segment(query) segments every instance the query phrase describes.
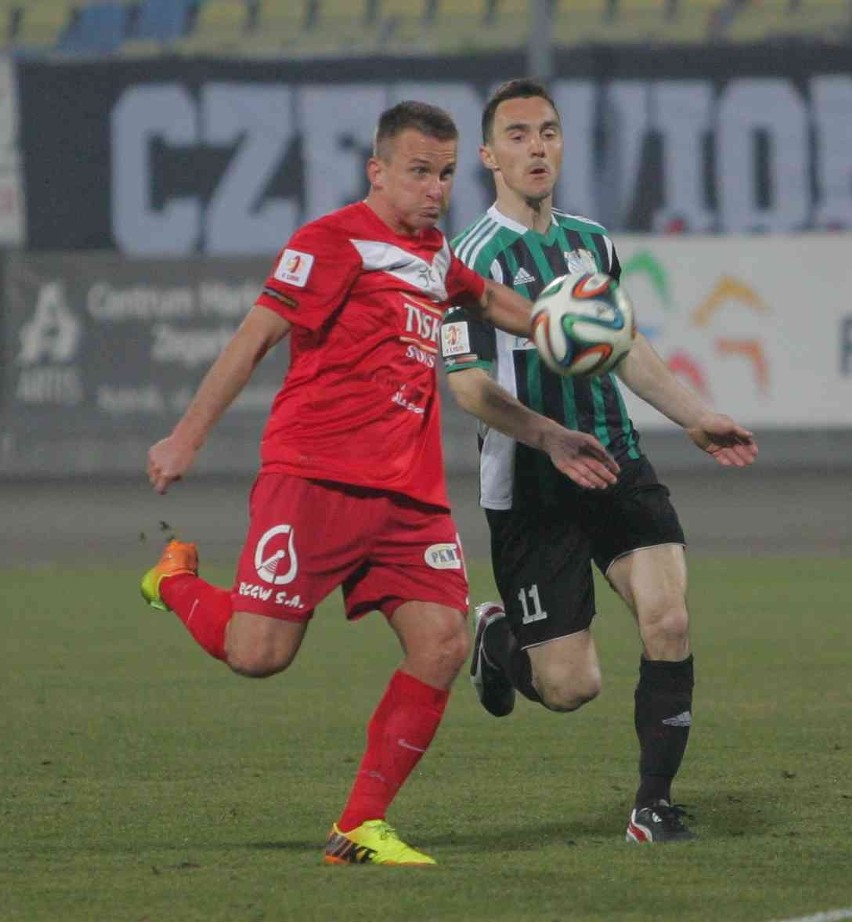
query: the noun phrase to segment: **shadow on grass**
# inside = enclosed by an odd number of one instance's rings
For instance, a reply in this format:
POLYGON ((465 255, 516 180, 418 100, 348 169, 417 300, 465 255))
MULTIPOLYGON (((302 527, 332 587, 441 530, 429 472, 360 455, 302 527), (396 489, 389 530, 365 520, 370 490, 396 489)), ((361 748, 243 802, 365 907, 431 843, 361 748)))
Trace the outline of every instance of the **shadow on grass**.
MULTIPOLYGON (((498 852, 532 850, 549 845, 606 845, 623 840, 628 818, 627 808, 614 805, 595 816, 571 817, 545 822, 522 824, 492 821, 475 829, 416 836, 420 846, 475 846, 478 850, 498 852)), ((771 831, 778 825, 773 819, 775 805, 765 792, 722 791, 708 793, 685 806, 688 815, 687 823, 702 839, 713 841, 761 835, 771 831)))

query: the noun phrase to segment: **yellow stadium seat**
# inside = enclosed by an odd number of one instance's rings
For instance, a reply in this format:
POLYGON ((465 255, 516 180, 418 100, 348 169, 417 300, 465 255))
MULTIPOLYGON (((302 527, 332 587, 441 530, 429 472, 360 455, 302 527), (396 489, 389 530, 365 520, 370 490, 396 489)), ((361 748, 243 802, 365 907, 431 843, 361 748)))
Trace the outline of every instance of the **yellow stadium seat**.
POLYGON ((23 47, 33 47, 50 48, 56 45, 63 32, 70 23, 72 10, 68 0, 31 0, 27 4, 19 6, 19 16, 15 40, 16 44, 23 47))
POLYGON ((424 41, 428 0, 380 0, 379 7, 380 26, 384 44, 391 46, 419 45, 424 41))
POLYGON ((308 0, 257 0, 253 28, 246 38, 246 53, 258 52, 262 54, 270 52, 278 52, 285 49, 289 52, 301 41, 306 30, 308 18, 308 0))
POLYGON ((204 0, 198 9, 192 33, 177 43, 178 51, 191 52, 243 50, 246 43, 246 33, 249 17, 249 10, 246 0, 204 0))
POLYGON ((5 47, 12 41, 14 33, 13 28, 16 16, 17 0, 0 0, 0 47, 5 47))
POLYGON ((725 31, 724 37, 734 42, 760 42, 788 34, 793 26, 793 21, 790 15, 790 0, 753 0, 739 9, 725 31))
POLYGON ((663 25, 661 37, 664 42, 675 44, 699 44, 716 35, 716 23, 722 8, 727 5, 727 0, 677 0, 673 11, 663 25))
POLYGON ((814 36, 832 41, 849 41, 852 36, 852 3, 848 0, 802 0, 791 8, 789 19, 791 27, 797 34, 814 36))
POLYGON ((609 41, 610 25, 608 0, 557 0, 554 11, 554 39, 557 44, 568 47, 588 43, 599 43, 609 41))
POLYGON ((608 20, 607 34, 610 41, 627 43, 660 41, 668 16, 668 0, 619 0, 613 14, 608 20))
POLYGON ((526 46, 530 38, 530 30, 532 26, 532 14, 528 0, 496 0, 490 19, 486 19, 486 25, 482 33, 482 41, 485 46, 491 48, 511 48, 518 49, 526 46))
POLYGON ((488 17, 490 5, 489 0, 437 0, 432 28, 436 46, 439 51, 450 53, 487 47, 487 42, 484 35, 488 25, 488 17))
POLYGON ((355 53, 374 50, 377 44, 378 29, 375 20, 371 20, 371 0, 314 0, 310 7, 311 15, 307 16, 304 1, 297 4, 290 0, 259 0, 255 34, 255 40, 260 48, 271 44, 287 47, 289 53, 308 56, 340 53, 344 51, 355 53))

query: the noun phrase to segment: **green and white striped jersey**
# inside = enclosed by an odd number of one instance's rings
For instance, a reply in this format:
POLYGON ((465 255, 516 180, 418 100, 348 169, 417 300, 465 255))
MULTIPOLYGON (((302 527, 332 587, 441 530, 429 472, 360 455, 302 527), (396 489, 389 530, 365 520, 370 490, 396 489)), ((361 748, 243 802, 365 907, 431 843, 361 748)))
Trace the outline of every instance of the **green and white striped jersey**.
MULTIPOLYGON (((595 435, 619 462, 641 457, 638 434, 628 416, 615 379, 611 374, 590 378, 562 378, 545 367, 531 341, 499 330, 460 307, 448 311, 442 323, 441 350, 446 369, 451 373, 474 367, 485 368, 501 386, 530 408, 571 428, 595 435)), ((494 206, 455 238, 452 244, 457 256, 477 273, 508 285, 533 301, 553 278, 575 271, 605 271, 618 280, 621 268, 612 242, 603 226, 584 218, 554 211, 553 223, 546 234, 532 231, 503 215, 494 206)), ((548 457, 480 423, 480 459, 481 503, 485 508, 506 509, 554 502, 565 479, 553 466, 548 457)))

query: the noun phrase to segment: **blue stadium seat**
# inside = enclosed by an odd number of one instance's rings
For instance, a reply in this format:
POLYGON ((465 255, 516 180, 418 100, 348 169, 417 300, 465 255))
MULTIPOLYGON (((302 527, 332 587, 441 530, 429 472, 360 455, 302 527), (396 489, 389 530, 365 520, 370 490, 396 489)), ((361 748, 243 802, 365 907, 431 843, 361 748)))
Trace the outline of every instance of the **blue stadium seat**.
POLYGON ((196 0, 144 0, 139 10, 132 36, 136 40, 148 40, 168 42, 181 38, 186 33, 190 12, 196 0))
POLYGON ((67 33, 58 44, 59 49, 66 52, 88 54, 108 54, 117 51, 126 37, 128 18, 128 6, 115 2, 99 2, 82 8, 67 33))

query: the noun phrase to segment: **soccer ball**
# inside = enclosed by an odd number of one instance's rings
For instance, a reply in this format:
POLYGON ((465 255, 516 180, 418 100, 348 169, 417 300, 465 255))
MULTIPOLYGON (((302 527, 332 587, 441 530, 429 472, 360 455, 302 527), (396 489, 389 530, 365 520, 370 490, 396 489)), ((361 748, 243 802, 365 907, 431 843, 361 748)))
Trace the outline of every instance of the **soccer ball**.
POLYGON ((610 275, 599 273, 574 273, 556 278, 546 286, 535 301, 532 316, 533 339, 543 361, 551 370, 562 376, 596 376, 612 370, 629 352, 635 338, 635 319, 632 305, 626 293, 610 275))

